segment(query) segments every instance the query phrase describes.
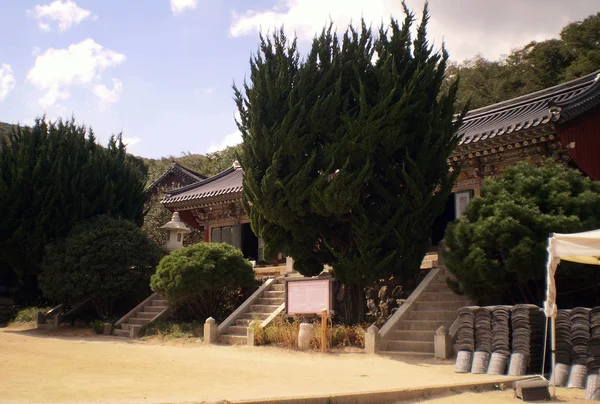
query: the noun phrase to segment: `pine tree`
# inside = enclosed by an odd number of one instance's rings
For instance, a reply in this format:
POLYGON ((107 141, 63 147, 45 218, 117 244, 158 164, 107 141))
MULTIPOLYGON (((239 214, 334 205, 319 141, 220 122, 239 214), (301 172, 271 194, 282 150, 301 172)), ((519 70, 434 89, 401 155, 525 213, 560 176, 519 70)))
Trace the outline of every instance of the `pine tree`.
POLYGON ((2 215, 0 222, 0 256, 17 274, 24 300, 31 300, 37 297, 36 279, 39 272, 45 245, 59 238, 66 236, 73 226, 80 221, 97 215, 106 214, 141 223, 146 195, 144 191, 145 178, 139 169, 139 164, 128 156, 120 136, 111 138, 106 148, 97 144, 93 132, 70 121, 49 122, 44 119, 37 119, 33 128, 14 128, 8 140, 10 147, 3 139, 0 145, 0 211, 2 215))
POLYGON ((260 51, 251 61, 251 84, 245 84, 243 90, 234 89, 241 118, 239 125, 243 135, 241 163, 245 171, 244 195, 254 231, 264 239, 266 256, 282 251, 294 258, 296 268, 305 275, 318 274, 326 263, 334 268, 336 278, 344 284, 344 315, 346 322, 360 322, 365 318, 364 286, 390 275, 406 275, 416 272, 428 247, 433 221, 442 211, 457 174, 450 174, 447 159, 457 143, 456 132, 463 118, 454 116, 457 82, 446 93, 441 90, 448 56, 446 52, 435 53, 427 41, 426 28, 429 16, 426 6, 414 41, 409 33, 415 17, 405 6, 406 17, 401 25, 392 17, 389 31, 382 26, 376 35, 363 22, 359 30, 350 26, 340 41, 329 25, 315 39, 308 57, 300 63, 295 41, 288 44, 283 32, 275 34, 272 40, 261 37, 260 51))

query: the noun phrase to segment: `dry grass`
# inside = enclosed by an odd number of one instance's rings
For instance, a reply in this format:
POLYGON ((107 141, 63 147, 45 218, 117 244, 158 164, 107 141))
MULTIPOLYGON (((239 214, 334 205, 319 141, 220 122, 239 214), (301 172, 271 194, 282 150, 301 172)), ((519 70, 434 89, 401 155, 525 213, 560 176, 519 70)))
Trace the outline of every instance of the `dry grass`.
MULTIPOLYGON (((292 349, 297 349, 297 338, 301 322, 312 322, 314 325, 314 334, 311 340, 311 345, 313 349, 321 349, 321 336, 322 328, 320 319, 309 320, 299 317, 295 317, 290 321, 281 315, 277 317, 267 326, 263 328, 255 325, 255 343, 258 345, 275 345, 283 348, 292 349)), ((332 327, 330 323, 327 330, 328 348, 338 348, 351 347, 364 348, 364 341, 365 331, 363 326, 357 325, 353 326, 337 325, 332 327)))

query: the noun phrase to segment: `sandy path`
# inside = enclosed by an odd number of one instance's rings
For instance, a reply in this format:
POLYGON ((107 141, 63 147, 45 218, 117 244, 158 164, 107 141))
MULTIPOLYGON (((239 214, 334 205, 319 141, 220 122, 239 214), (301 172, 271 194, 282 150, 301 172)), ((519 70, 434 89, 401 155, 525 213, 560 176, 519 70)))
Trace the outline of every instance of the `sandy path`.
POLYGON ((411 387, 467 383, 472 381, 491 380, 488 376, 454 374, 452 366, 433 360, 401 360, 362 354, 336 354, 304 353, 261 347, 210 346, 197 343, 182 345, 160 345, 137 341, 131 342, 110 337, 60 338, 12 327, 0 329, 0 403, 27 402, 54 403, 58 402, 113 403, 150 403, 255 399, 387 390, 411 387))

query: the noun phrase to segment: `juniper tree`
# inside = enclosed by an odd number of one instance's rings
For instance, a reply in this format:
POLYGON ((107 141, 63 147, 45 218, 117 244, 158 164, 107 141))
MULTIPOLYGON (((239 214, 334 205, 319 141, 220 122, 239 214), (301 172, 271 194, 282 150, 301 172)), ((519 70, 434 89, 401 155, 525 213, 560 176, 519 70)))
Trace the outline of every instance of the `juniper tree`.
POLYGON ((463 117, 454 118, 457 82, 446 93, 441 90, 448 55, 444 49, 437 54, 428 43, 426 31, 428 11, 426 6, 414 41, 409 33, 415 17, 405 6, 406 19, 401 23, 392 17, 389 28, 382 27, 375 34, 363 21, 360 28, 349 27, 340 40, 329 25, 316 37, 305 60, 300 61, 295 41, 288 42, 282 30, 271 37, 260 36, 260 51, 252 57, 250 81, 242 89, 234 88, 241 119, 238 124, 243 136, 241 164, 244 169, 244 195, 253 230, 265 241, 265 256, 282 251, 294 258, 296 269, 305 275, 318 274, 325 264, 332 265, 337 279, 344 284, 344 314, 346 322, 363 321, 365 311, 364 286, 381 278, 415 272, 428 248, 433 221, 442 211, 456 176, 449 173, 448 158, 457 143, 456 131, 463 117))
POLYGON ((49 122, 39 118, 31 128, 16 128, 9 136, 8 143, 0 138, 0 210, 2 217, 0 224, 0 259, 6 262, 17 274, 22 294, 28 292, 30 296, 20 296, 31 299, 36 298, 36 278, 39 272, 45 245, 66 235, 77 222, 101 214, 108 214, 141 224, 145 199, 144 185, 145 179, 139 168, 139 163, 128 156, 120 136, 111 138, 106 148, 98 145, 93 132, 70 121, 49 122))

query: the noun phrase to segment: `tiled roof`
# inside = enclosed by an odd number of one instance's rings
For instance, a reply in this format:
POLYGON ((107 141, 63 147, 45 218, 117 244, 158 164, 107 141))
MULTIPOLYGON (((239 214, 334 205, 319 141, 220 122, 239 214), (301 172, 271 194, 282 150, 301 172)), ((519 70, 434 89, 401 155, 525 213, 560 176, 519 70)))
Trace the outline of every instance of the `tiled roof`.
POLYGON ((178 173, 188 178, 194 183, 201 181, 207 178, 205 175, 198 173, 180 165, 179 163, 173 162, 170 168, 167 170, 156 180, 148 187, 148 190, 154 190, 168 175, 178 173))
POLYGON ((533 93, 471 111, 466 115, 463 123, 459 130, 460 141, 459 146, 478 142, 556 121, 562 122, 573 118, 600 104, 600 70, 575 80, 533 93))
POLYGON ((161 203, 168 205, 175 203, 212 197, 223 196, 230 194, 241 194, 242 188, 243 170, 238 166, 233 166, 228 169, 212 177, 210 177, 202 181, 167 193, 161 203))

